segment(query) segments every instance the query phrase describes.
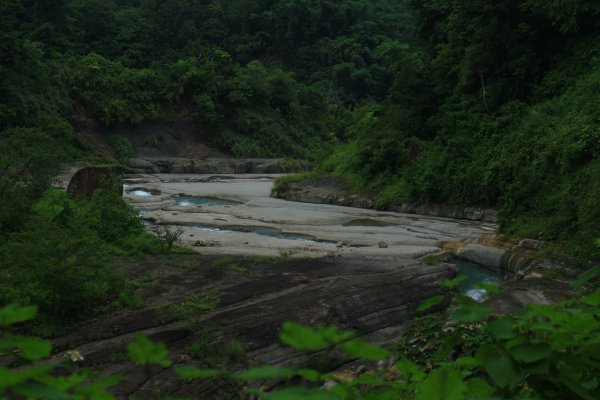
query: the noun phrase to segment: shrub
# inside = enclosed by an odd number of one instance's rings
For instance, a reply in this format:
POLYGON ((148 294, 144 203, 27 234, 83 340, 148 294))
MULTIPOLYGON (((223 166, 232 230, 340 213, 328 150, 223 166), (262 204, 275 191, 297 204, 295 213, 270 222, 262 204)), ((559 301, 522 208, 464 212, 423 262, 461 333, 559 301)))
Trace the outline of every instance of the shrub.
POLYGON ((173 247, 174 243, 180 238, 183 233, 183 229, 180 227, 171 226, 163 225, 152 226, 152 230, 156 235, 163 248, 170 252, 173 247))
POLYGON ((41 199, 32 208, 22 229, 0 245, 0 301, 4 303, 40 304, 41 322, 46 324, 50 334, 58 327, 91 315, 110 304, 129 304, 133 298, 124 276, 110 261, 108 245, 121 246, 136 241, 143 233, 143 226, 134 210, 127 206, 117 194, 99 189, 91 200, 69 198, 65 192, 53 189, 45 192, 41 199))
POLYGON ((91 228, 95 230, 99 237, 106 242, 119 245, 126 238, 141 235, 144 231, 144 227, 140 216, 138 212, 123 201, 122 197, 117 193, 111 190, 105 189, 96 190, 90 202, 80 201, 83 214, 82 218, 89 218, 90 222, 91 228))
POLYGON ((298 173, 284 176, 277 178, 271 190, 271 197, 277 197, 282 196, 285 192, 289 190, 289 184, 296 183, 313 176, 313 174, 309 172, 305 172, 303 173, 298 173))
POLYGON ((0 247, 0 275, 0 299, 2 303, 39 304, 42 316, 58 325, 63 321, 72 321, 93 315, 97 307, 117 299, 120 292, 126 289, 125 279, 119 271, 108 263, 106 250, 102 242, 91 229, 60 215, 54 220, 49 220, 42 217, 35 217, 30 220, 25 229, 0 247))
POLYGON ((135 156, 135 151, 131 142, 128 138, 120 135, 111 135, 108 142, 116 159, 122 161, 135 156))

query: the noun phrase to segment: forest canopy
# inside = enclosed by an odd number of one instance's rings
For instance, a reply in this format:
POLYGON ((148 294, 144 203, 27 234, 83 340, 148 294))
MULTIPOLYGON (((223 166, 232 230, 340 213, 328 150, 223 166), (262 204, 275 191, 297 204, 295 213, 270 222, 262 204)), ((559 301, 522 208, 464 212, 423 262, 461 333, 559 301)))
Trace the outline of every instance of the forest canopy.
MULTIPOLYGON (((37 199, 42 193, 43 181, 62 161, 94 157, 93 150, 80 140, 79 131, 91 122, 105 131, 152 121, 194 120, 203 138, 235 156, 309 158, 317 163, 316 173, 341 175, 351 189, 372 193, 381 209, 401 202, 499 206, 501 229, 519 235, 569 242, 570 250, 586 258, 599 256, 592 239, 599 236, 600 167, 600 84, 598 26, 600 6, 597 1, 485 0, 278 1, 138 0, 0 0, 0 139, 10 167, 1 176, 0 191, 5 202, 28 208, 19 198, 37 199), (36 185, 14 185, 23 179, 36 181, 36 185)), ((0 215, 2 229, 16 229, 17 219, 0 215)))

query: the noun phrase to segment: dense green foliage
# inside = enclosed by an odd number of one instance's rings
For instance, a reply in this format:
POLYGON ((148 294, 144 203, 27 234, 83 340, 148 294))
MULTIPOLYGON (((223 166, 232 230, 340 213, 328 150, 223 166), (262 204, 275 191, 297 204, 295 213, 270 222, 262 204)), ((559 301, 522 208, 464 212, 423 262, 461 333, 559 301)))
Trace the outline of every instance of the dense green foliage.
MULTIPOLYGON (((149 1, 18 0, 1 2, 0 135, 3 141, 20 128, 20 136, 48 135, 56 159, 69 159, 90 153, 72 132, 91 119, 104 131, 149 121, 195 120, 198 136, 237 156, 282 156, 321 159, 320 172, 344 176, 351 187, 375 193, 379 207, 405 202, 500 205, 500 223, 506 231, 539 238, 579 243, 573 250, 583 257, 597 257, 590 240, 599 232, 598 200, 599 92, 597 23, 600 7, 593 0, 577 1, 389 1, 246 1, 181 0, 149 1)), ((117 158, 132 156, 131 148, 113 136, 109 141, 117 158)))
MULTIPOLYGON (((228 1, 202 0, 0 0, 0 304, 39 304, 40 318, 31 323, 35 308, 11 306, 0 308, 0 357, 17 359, 9 365, 23 365, 50 355, 50 343, 13 334, 15 323, 28 322, 28 330, 49 336, 94 313, 138 302, 113 257, 170 250, 179 233, 164 228, 158 239, 145 233, 138 215, 110 190, 98 190, 91 199, 75 199, 47 187, 62 163, 77 159, 100 160, 79 134, 90 129, 104 133, 116 161, 135 155, 130 141, 117 134, 131 126, 156 121, 194 120, 199 137, 237 156, 309 158, 318 162, 314 173, 342 175, 351 189, 369 191, 382 209, 401 202, 498 205, 501 228, 507 232, 562 242, 583 259, 600 257, 592 240, 600 235, 600 48, 598 37, 599 2, 592 0, 408 0, 228 1)), ((317 399, 402 398, 410 399, 517 398, 595 399, 599 397, 598 289, 583 297, 555 306, 535 306, 514 317, 489 316, 489 308, 460 296, 450 324, 438 319, 419 321, 425 325, 408 332, 409 344, 400 344, 401 357, 392 369, 363 375, 351 382, 338 384, 330 391, 316 390, 323 382, 334 378, 326 370, 264 366, 237 373, 180 366, 178 373, 185 378, 223 377, 235 381, 291 378, 304 383, 260 395, 266 399, 313 398, 317 399), (434 347, 414 348, 419 341, 434 347)), ((29 365, 13 371, 0 365, 0 395, 34 398, 113 398, 105 391, 116 379, 94 381, 92 372, 78 370, 65 379, 53 376, 51 367, 29 365)), ((308 328, 289 323, 282 328, 281 341, 307 354, 338 348, 353 358, 381 361, 390 353, 333 327, 308 328)), ((165 346, 140 336, 127 349, 133 362, 143 365, 171 366, 165 346)), ((225 364, 206 359, 241 356, 244 344, 232 342, 219 354, 200 341, 189 346, 200 366, 219 367, 225 364)), ((180 315, 206 308, 205 299, 190 298, 177 309, 180 315)), ((279 181, 279 190, 299 177, 279 181)), ((424 310, 441 299, 433 298, 419 309, 424 310)))
POLYGON ((47 127, 50 121, 68 126, 67 120, 78 123, 90 117, 106 128, 155 120, 194 119, 200 126, 198 134, 238 156, 283 156, 308 157, 342 127, 348 106, 370 99, 384 99, 391 77, 386 58, 377 47, 390 40, 416 41, 417 34, 411 13, 401 3, 391 2, 344 1, 340 2, 246 1, 219 2, 210 0, 129 1, 63 0, 56 2, 19 0, 0 3, 3 18, 0 30, 2 36, 0 80, 3 100, 0 106, 0 129, 18 125, 47 127))
MULTIPOLYGON (((123 275, 109 256, 112 253, 126 254, 132 249, 136 250, 140 246, 137 242, 146 237, 139 217, 135 211, 124 204, 118 194, 98 189, 91 200, 72 200, 62 191, 50 190, 45 192, 27 216, 20 216, 25 219, 20 231, 8 234, 0 247, 0 303, 39 304, 40 320, 39 334, 52 334, 56 328, 93 315, 107 307, 122 305, 133 305, 136 301, 123 275)), ((157 248, 156 239, 151 239, 152 247, 157 248)))
POLYGON ((592 241, 600 234, 600 216, 597 204, 600 198, 600 82, 598 28, 600 8, 596 2, 480 1, 415 1, 421 35, 430 45, 419 47, 396 44, 385 48, 394 81, 385 101, 376 106, 363 107, 354 111, 354 121, 347 131, 347 140, 320 167, 321 172, 344 176, 351 187, 371 191, 377 198, 380 207, 406 202, 494 205, 500 207, 500 224, 505 231, 537 238, 569 242, 570 250, 584 258, 600 256, 592 241))

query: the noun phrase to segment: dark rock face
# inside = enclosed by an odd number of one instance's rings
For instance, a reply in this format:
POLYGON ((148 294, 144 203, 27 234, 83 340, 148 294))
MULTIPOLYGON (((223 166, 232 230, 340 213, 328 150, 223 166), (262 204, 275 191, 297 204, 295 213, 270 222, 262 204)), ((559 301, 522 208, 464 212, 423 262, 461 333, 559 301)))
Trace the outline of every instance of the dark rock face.
POLYGON ((191 159, 187 158, 148 158, 144 159, 128 159, 128 165, 132 173, 159 173, 182 174, 238 174, 251 173, 258 174, 299 172, 305 170, 310 169, 310 163, 301 161, 290 162, 289 160, 281 159, 245 159, 223 158, 191 159))
POLYGON ((69 184, 67 189, 67 193, 72 196, 85 197, 90 198, 98 188, 109 187, 121 196, 123 193, 123 186, 120 179, 115 183, 115 176, 121 173, 119 168, 111 167, 87 167, 80 170, 74 175, 69 184))
POLYGON ((568 283, 555 281, 546 279, 526 279, 522 280, 513 280, 502 283, 501 292, 485 302, 497 314, 506 314, 518 312, 523 309, 526 305, 535 304, 552 304, 566 300, 572 296, 573 292, 568 283))
POLYGON ((494 209, 469 206, 465 207, 461 206, 439 204, 429 205, 417 205, 406 203, 390 207, 391 211, 406 213, 425 215, 458 219, 463 219, 493 223, 497 223, 497 211, 494 209))
MULTIPOLYGON (((333 185, 331 179, 327 180, 308 179, 304 181, 296 183, 290 183, 287 188, 283 193, 279 193, 279 197, 286 200, 302 202, 325 204, 331 204, 362 208, 375 208, 375 201, 371 198, 359 195, 343 193, 338 183, 333 185)), ((419 205, 404 203, 406 204, 399 204, 389 207, 390 211, 439 217, 443 217, 495 223, 497 218, 496 214, 496 210, 490 208, 472 207, 466 207, 440 204, 432 205, 419 205)))
POLYGON ((120 177, 122 170, 120 167, 112 166, 102 167, 104 166, 91 166, 81 162, 75 164, 70 168, 65 170, 54 179, 54 187, 60 188, 66 191, 71 197, 82 197, 91 198, 97 189, 109 187, 121 196, 123 193, 123 186, 120 177))
MULTIPOLYGON (((145 308, 124 313, 116 313, 82 326, 73 334, 55 341, 55 345, 60 351, 77 347, 89 362, 99 366, 103 373, 117 371, 128 376, 128 380, 116 388, 120 397, 150 398, 154 390, 160 386, 161 397, 191 396, 195 398, 232 398, 219 395, 214 385, 199 382, 184 386, 170 370, 156 370, 151 377, 146 376, 136 367, 128 363, 115 364, 110 362, 111 354, 122 352, 135 331, 141 331, 154 340, 161 340, 167 344, 175 360, 190 360, 184 349, 187 345, 202 335, 198 328, 190 327, 171 313, 164 311, 164 305, 178 305, 190 298, 199 298, 211 288, 222 287, 218 308, 199 315, 198 327, 214 326, 208 334, 210 343, 218 346, 233 338, 240 340, 246 345, 246 355, 253 364, 299 365, 304 360, 300 354, 279 344, 278 333, 282 323, 292 321, 308 325, 335 324, 345 329, 351 329, 367 339, 376 342, 383 342, 397 337, 404 324, 416 315, 416 309, 424 300, 446 290, 436 282, 454 277, 455 271, 446 265, 434 267, 424 265, 414 260, 393 260, 379 257, 361 259, 331 258, 285 261, 270 265, 250 266, 243 272, 208 266, 175 273, 166 270, 163 264, 159 269, 164 276, 144 287, 145 308)), ((446 302, 437 307, 435 311, 446 306, 446 302)))

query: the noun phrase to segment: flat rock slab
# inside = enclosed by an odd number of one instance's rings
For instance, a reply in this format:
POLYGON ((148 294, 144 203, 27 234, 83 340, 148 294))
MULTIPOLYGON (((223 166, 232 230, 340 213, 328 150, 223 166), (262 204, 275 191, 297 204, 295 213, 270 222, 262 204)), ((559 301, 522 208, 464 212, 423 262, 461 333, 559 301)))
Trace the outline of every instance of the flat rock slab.
POLYGON ((154 223, 180 226, 184 231, 180 242, 190 246, 202 241, 218 244, 214 246, 197 248, 204 254, 244 254, 276 256, 283 252, 289 255, 303 257, 318 257, 330 255, 350 257, 377 256, 416 258, 428 253, 437 251, 439 241, 470 242, 495 229, 494 225, 485 223, 436 217, 419 216, 392 212, 385 212, 334 205, 315 204, 289 201, 269 197, 276 175, 248 175, 244 174, 222 175, 172 175, 156 174, 136 177, 129 181, 137 187, 142 186, 161 195, 144 197, 126 196, 133 206, 144 211, 144 217, 154 223), (183 194, 187 196, 210 197, 240 202, 234 205, 173 207, 173 197, 183 194), (379 242, 385 242, 389 245, 385 248, 379 247, 379 242), (335 246, 339 241, 347 244, 341 247, 335 246), (269 236, 266 231, 276 232, 269 236))
POLYGON ((380 342, 396 337, 405 323, 416 315, 416 309, 425 299, 446 291, 436 282, 455 276, 453 268, 426 266, 414 260, 368 257, 350 260, 331 258, 300 260, 283 259, 265 264, 257 264, 245 259, 230 259, 224 264, 217 259, 182 254, 173 261, 148 260, 146 269, 139 265, 130 266, 129 271, 139 278, 151 274, 163 274, 138 289, 146 298, 144 308, 108 315, 81 325, 77 332, 54 341, 60 351, 78 348, 86 358, 86 362, 107 374, 117 371, 130 377, 115 389, 121 399, 137 394, 138 398, 149 398, 149 391, 161 387, 161 396, 193 395, 197 398, 225 398, 214 393, 215 387, 206 384, 180 385, 175 375, 162 369, 154 370, 150 376, 128 362, 114 363, 114 355, 122 353, 135 332, 141 331, 151 338, 165 342, 170 349, 173 359, 193 362, 185 352, 185 346, 206 334, 213 345, 218 346, 234 338, 245 344, 247 360, 254 364, 297 365, 305 360, 300 354, 279 344, 278 335, 282 322, 291 321, 308 325, 331 324, 355 331, 369 340, 380 342), (210 311, 193 313, 194 324, 181 318, 168 306, 184 304, 192 299, 199 299, 217 287, 220 294, 218 306, 210 311), (205 327, 212 327, 203 334, 205 327), (189 393, 191 386, 196 392, 189 393))
POLYGON ((506 314, 518 312, 526 306, 531 304, 544 305, 554 304, 568 299, 573 296, 573 290, 568 283, 555 281, 546 279, 527 279, 523 280, 515 280, 504 282, 501 286, 501 292, 490 299, 485 303, 497 314, 506 314))

